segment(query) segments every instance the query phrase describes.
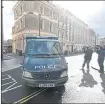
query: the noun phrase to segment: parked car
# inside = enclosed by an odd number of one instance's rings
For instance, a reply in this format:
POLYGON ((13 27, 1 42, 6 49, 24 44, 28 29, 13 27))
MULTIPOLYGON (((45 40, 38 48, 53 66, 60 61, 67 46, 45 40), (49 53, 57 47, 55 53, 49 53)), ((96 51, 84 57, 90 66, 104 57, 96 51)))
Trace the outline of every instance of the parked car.
POLYGON ((7 54, 6 50, 3 50, 4 55, 6 52, 7 54))

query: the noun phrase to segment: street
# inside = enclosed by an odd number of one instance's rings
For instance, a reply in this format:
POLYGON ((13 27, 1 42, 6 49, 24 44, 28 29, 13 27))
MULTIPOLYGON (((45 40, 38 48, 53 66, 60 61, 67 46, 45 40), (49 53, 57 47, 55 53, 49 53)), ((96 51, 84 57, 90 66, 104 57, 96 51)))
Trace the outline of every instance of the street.
MULTIPOLYGON (((97 62, 97 55, 98 54, 94 53, 90 64, 90 71, 87 70, 86 65, 84 69, 85 70, 81 70, 82 62, 83 64, 84 55, 78 55, 74 56, 66 57, 66 60, 68 64, 68 71, 69 79, 67 83, 64 86, 55 88, 31 88, 25 85, 24 82, 21 77, 22 72, 21 70, 21 66, 19 66, 19 61, 21 64, 22 59, 16 57, 10 56, 13 57, 13 58, 9 60, 4 60, 2 66, 2 103, 105 103, 105 74, 100 74, 97 69, 99 69, 97 62), (13 65, 13 69, 12 67, 13 65), (15 63, 16 62, 18 63, 15 63)), ((105 63, 104 61, 104 65, 105 67, 105 63)))

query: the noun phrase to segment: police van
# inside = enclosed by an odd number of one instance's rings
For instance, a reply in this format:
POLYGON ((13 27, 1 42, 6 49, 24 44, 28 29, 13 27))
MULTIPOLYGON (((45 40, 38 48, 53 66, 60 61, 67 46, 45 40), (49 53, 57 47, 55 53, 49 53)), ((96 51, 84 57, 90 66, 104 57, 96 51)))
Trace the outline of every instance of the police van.
POLYGON ((31 37, 25 37, 25 49, 23 62, 22 73, 22 77, 24 80, 26 85, 34 87, 52 87, 61 86, 65 84, 67 82, 68 78, 68 67, 65 59, 63 53, 61 45, 59 41, 58 42, 58 37, 48 37, 35 36, 31 37))

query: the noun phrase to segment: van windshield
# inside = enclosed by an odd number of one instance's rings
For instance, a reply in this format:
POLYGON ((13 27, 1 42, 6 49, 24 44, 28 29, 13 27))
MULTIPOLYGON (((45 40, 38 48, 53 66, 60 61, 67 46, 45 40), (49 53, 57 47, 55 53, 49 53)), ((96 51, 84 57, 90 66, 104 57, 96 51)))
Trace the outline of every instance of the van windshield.
POLYGON ((26 54, 39 55, 47 55, 45 54, 50 55, 59 55, 63 53, 59 42, 55 41, 44 41, 40 40, 42 41, 37 40, 39 41, 35 40, 30 40, 32 41, 28 40, 27 39, 26 50, 26 54))

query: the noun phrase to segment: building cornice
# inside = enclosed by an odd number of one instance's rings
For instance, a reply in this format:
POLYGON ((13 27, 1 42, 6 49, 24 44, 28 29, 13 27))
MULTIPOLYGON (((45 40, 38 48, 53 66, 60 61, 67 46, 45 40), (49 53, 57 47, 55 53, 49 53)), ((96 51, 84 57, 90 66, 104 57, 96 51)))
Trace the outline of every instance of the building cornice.
MULTIPOLYGON (((39 31, 34 29, 26 29, 22 31, 17 33, 13 34, 13 39, 16 39, 21 35, 25 36, 26 35, 27 37, 30 33, 31 34, 34 36, 38 36, 39 35, 39 31), (25 35, 23 35, 24 33, 25 35)), ((52 33, 44 32, 41 31, 41 35, 44 36, 54 36, 55 35, 56 37, 56 34, 52 33)))
POLYGON ((65 10, 62 8, 57 7, 57 6, 52 3, 47 2, 49 3, 45 2, 47 1, 39 1, 37 2, 42 3, 48 7, 54 10, 54 11, 61 12, 59 13, 63 12, 64 15, 65 10))
MULTIPOLYGON (((44 15, 40 16, 44 19, 46 19, 53 22, 58 23, 58 21, 54 19, 48 17, 44 15)), ((24 12, 19 18, 14 21, 14 24, 23 17, 27 15, 29 12, 24 12)), ((34 15, 38 16, 40 14, 36 12, 32 12, 34 13, 31 15, 35 16, 34 15)))
POLYGON ((12 10, 14 11, 18 6, 19 4, 23 2, 24 1, 18 1, 14 6, 12 10))

